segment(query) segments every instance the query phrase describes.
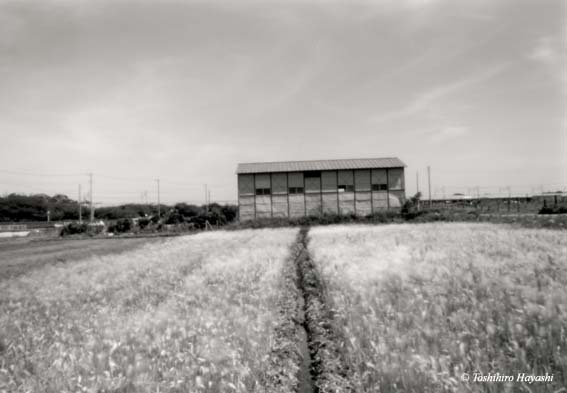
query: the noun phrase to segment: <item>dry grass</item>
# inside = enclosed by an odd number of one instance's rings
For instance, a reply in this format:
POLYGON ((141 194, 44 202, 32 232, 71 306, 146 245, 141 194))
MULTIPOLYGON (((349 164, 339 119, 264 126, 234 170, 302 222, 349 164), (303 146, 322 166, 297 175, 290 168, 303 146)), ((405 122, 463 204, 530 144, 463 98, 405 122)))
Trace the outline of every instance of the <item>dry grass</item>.
POLYGON ((384 227, 356 226, 321 227, 312 229, 310 248, 327 285, 328 295, 336 310, 346 338, 346 355, 354 369, 353 379, 359 392, 504 392, 509 391, 556 392, 567 385, 567 237, 560 231, 511 228, 503 225, 483 224, 423 224, 418 226, 392 225, 384 227), (538 375, 548 373, 554 376, 553 383, 463 383, 460 379, 463 372, 499 373, 505 375, 515 375, 520 372, 538 375))
POLYGON ((135 392, 247 392, 262 391, 260 383, 265 372, 264 363, 270 351, 280 270, 298 230, 291 229, 208 233, 178 238, 120 255, 97 257, 62 266, 47 266, 14 279, 0 282, 0 391, 21 392, 95 392, 100 391, 135 392))

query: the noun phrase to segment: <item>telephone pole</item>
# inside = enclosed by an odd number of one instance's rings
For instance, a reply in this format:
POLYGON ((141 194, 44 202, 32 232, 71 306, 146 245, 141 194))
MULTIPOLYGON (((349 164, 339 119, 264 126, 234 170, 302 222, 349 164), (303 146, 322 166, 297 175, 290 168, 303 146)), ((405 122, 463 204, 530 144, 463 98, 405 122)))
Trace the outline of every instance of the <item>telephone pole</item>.
MULTIPOLYGON (((419 171, 416 171, 416 196, 419 195, 420 191, 419 190, 419 171)), ((417 199, 417 209, 419 212, 420 208, 420 197, 421 197, 420 195, 417 199)))
POLYGON ((430 209, 432 205, 431 192, 431 175, 430 166, 427 166, 428 178, 428 189, 429 203, 430 209))
POLYGON ((158 219, 162 218, 161 217, 160 199, 160 178, 156 179, 157 187, 157 195, 158 213, 158 219))
POLYGON ((207 184, 204 185, 205 189, 205 213, 208 213, 208 197, 209 195, 208 188, 207 184))
POLYGON ((419 173, 420 172, 416 171, 416 193, 419 193, 419 173))
POLYGON ((93 172, 89 173, 90 191, 90 222, 92 223, 94 220, 94 213, 93 194, 93 172))
POLYGON ((82 213, 81 190, 81 184, 79 184, 78 187, 78 200, 79 218, 79 223, 82 224, 82 213))

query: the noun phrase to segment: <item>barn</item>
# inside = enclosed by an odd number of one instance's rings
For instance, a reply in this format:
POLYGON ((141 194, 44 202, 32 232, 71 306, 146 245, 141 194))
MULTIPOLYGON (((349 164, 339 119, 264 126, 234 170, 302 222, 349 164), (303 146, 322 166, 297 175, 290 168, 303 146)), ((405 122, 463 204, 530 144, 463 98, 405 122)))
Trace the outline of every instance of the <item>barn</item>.
POLYGON ((327 214, 352 214, 363 216, 381 211, 400 208, 405 199, 404 164, 399 158, 372 158, 370 159, 352 159, 251 163, 242 163, 237 166, 239 216, 241 221, 263 218, 316 216, 327 214))

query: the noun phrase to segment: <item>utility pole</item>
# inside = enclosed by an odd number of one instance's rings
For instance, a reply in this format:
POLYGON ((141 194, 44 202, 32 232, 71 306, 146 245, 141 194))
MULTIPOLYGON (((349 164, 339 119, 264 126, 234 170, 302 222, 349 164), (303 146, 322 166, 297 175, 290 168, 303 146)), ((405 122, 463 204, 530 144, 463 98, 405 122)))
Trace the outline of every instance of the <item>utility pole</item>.
POLYGON ((90 191, 90 222, 92 223, 94 220, 94 213, 93 194, 93 172, 89 173, 90 191))
MULTIPOLYGON (((418 195, 420 191, 419 190, 419 171, 416 171, 416 195, 418 195)), ((417 198, 417 209, 419 212, 420 208, 420 198, 417 198)))
POLYGON ((416 171, 416 193, 419 193, 419 173, 420 172, 416 171))
POLYGON ((209 195, 208 188, 207 184, 204 185, 205 189, 205 213, 208 213, 208 197, 209 195))
POLYGON ((208 189, 208 187, 206 183, 205 186, 205 204, 206 208, 205 213, 205 230, 211 230, 213 229, 207 218, 208 216, 209 204, 210 196, 210 192, 208 189))
POLYGON ((510 207, 511 209, 510 205, 512 202, 512 189, 511 191, 510 186, 509 186, 505 188, 508 188, 508 213, 510 213, 510 207))
POLYGON ((429 204, 430 209, 432 205, 431 192, 431 177, 430 166, 427 166, 428 178, 428 188, 429 204))
POLYGON ((78 199, 79 217, 79 223, 82 224, 82 206, 81 197, 82 199, 81 192, 81 184, 79 184, 78 187, 78 199))
POLYGON ((160 199, 160 178, 156 179, 157 187, 157 195, 158 213, 158 219, 162 218, 161 217, 160 199))

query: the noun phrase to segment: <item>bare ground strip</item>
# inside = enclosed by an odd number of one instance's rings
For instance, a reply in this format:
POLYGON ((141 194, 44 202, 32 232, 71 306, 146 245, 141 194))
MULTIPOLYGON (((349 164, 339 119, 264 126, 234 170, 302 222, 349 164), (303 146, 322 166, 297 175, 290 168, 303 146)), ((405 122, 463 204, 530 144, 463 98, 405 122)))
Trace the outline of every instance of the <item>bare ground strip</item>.
POLYGON ((348 377, 348 368, 341 349, 342 339, 334 323, 333 313, 327 302, 323 284, 308 250, 308 228, 302 228, 292 249, 291 256, 284 268, 282 284, 283 288, 282 295, 279 300, 279 318, 275 333, 275 338, 267 375, 267 384, 269 392, 327 393, 350 392, 354 391, 348 377))

